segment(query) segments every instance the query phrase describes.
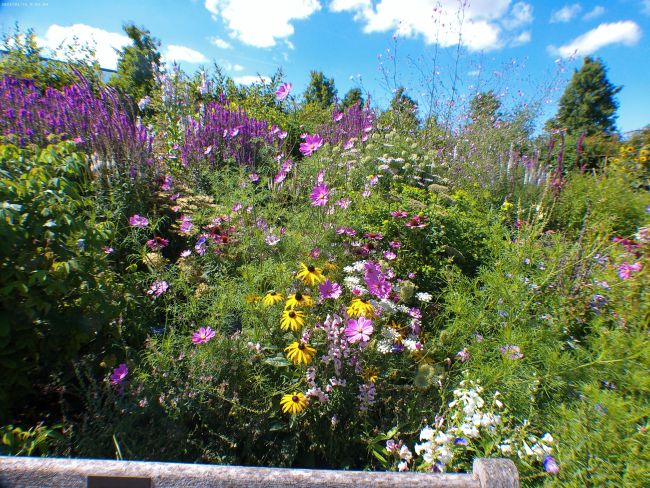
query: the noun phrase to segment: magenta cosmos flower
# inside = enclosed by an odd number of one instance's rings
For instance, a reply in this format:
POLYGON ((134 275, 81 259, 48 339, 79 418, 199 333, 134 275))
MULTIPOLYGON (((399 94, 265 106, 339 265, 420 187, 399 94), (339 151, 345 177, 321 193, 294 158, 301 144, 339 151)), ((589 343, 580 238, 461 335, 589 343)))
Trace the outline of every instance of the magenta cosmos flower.
POLYGON ((276 98, 278 101, 282 101, 286 99, 286 98, 289 94, 292 88, 292 84, 291 83, 287 83, 285 82, 280 85, 276 91, 276 98))
POLYGON ((129 224, 134 227, 143 228, 147 227, 149 224, 148 218, 135 214, 129 218, 129 224))
POLYGON ((193 333, 192 338, 192 342, 196 345, 209 342, 216 334, 214 330, 209 327, 201 327, 198 331, 193 333))
POLYGON ((123 363, 116 367, 110 377, 111 383, 115 385, 119 385, 125 378, 129 371, 127 365, 123 363))
POLYGON ((305 137, 305 142, 301 143, 299 148, 301 153, 305 156, 310 156, 323 145, 323 140, 321 136, 317 134, 311 135, 306 133, 305 137))
POLYGON ((364 343, 368 341, 373 331, 372 321, 364 317, 360 317, 357 319, 352 319, 348 320, 347 325, 344 332, 349 343, 354 343, 360 342, 364 343))
POLYGON ((640 262, 632 264, 625 262, 619 266, 618 271, 618 275, 620 279, 626 279, 630 278, 631 274, 634 272, 638 272, 641 270, 642 266, 640 262))
POLYGON ((332 282, 328 279, 319 284, 319 291, 321 299, 337 299, 341 296, 342 292, 342 288, 338 283, 332 282))
POLYGON ((325 184, 321 184, 314 187, 310 196, 311 201, 313 206, 321 206, 319 207, 325 206, 328 202, 328 198, 330 191, 325 184))
POLYGON ((154 250, 154 251, 163 249, 165 247, 169 244, 169 240, 167 239, 162 238, 158 236, 155 236, 154 238, 147 241, 146 244, 150 249, 154 250))

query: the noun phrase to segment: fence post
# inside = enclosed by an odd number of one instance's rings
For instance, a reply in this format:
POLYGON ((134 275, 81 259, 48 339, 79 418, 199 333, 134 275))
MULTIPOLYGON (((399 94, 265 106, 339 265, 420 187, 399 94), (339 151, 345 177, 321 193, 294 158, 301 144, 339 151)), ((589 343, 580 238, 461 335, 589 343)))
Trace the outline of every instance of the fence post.
POLYGON ((519 488, 519 476, 515 465, 510 459, 498 459, 478 458, 473 461, 473 474, 478 477, 481 488, 519 488))

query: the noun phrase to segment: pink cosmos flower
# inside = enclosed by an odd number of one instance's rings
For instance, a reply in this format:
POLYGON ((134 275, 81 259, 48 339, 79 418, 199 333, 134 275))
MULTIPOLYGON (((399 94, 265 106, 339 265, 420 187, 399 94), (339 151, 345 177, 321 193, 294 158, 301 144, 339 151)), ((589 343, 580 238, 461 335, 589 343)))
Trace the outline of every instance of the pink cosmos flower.
POLYGON ((129 370, 126 364, 123 363, 116 367, 110 377, 111 383, 114 385, 119 385, 125 378, 128 374, 129 370))
POLYGON ((620 279, 626 279, 630 278, 631 274, 634 272, 639 272, 643 265, 639 262, 632 264, 627 262, 623 262, 619 267, 618 271, 618 275, 620 279))
POLYGON ((305 142, 301 143, 299 149, 301 153, 305 156, 310 156, 323 145, 323 141, 322 137, 318 134, 312 135, 305 135, 305 142))
POLYGON ((193 226, 192 217, 188 215, 184 215, 180 217, 179 232, 182 234, 189 234, 193 228, 193 226))
POLYGON ((281 140, 285 139, 287 137, 288 133, 287 131, 281 131, 280 133, 279 131, 278 138, 281 140))
POLYGON ((349 343, 354 343, 360 342, 364 343, 368 341, 373 331, 372 321, 364 317, 360 317, 357 319, 349 319, 344 332, 349 343))
POLYGON ((129 223, 132 227, 143 228, 147 227, 149 224, 149 220, 145 217, 137 215, 139 214, 135 214, 129 218, 129 223))
POLYGON ((114 252, 114 249, 111 247, 109 246, 105 246, 101 248, 105 254, 110 254, 114 252))
POLYGON ((394 260, 398 257, 397 256, 394 252, 390 251, 385 251, 384 254, 384 258, 390 261, 394 260))
POLYGON ((343 209, 347 209, 351 203, 351 200, 347 198, 343 198, 336 201, 335 204, 336 205, 343 209))
POLYGON ((155 297, 159 297, 169 289, 169 285, 166 281, 162 280, 156 280, 150 287, 150 289, 146 293, 152 295, 155 297))
POLYGON ((196 345, 209 342, 217 334, 209 326, 206 328, 201 326, 196 333, 195 331, 192 335, 192 343, 196 345))
POLYGON ((286 99, 290 92, 292 88, 292 84, 291 83, 287 83, 285 82, 280 85, 276 91, 276 98, 278 101, 282 101, 286 99))
POLYGON ((333 116, 333 119, 335 122, 339 122, 343 117, 344 116, 343 112, 339 112, 333 116))
POLYGON ((338 299, 342 293, 342 289, 340 285, 327 279, 319 285, 319 291, 321 299, 338 299))
POLYGON ((390 241, 389 244, 390 247, 394 249, 398 249, 401 247, 401 243, 398 241, 390 241))
POLYGON ((351 139, 347 141, 343 147, 344 150, 348 150, 353 148, 354 146, 354 141, 355 140, 351 139))
POLYGON ((319 207, 325 206, 328 202, 328 196, 330 191, 324 183, 314 187, 310 196, 311 201, 313 206, 321 206, 319 207))
POLYGON ((191 250, 187 249, 185 250, 184 250, 180 253, 180 257, 185 258, 190 256, 191 254, 191 250))
POLYGON ((395 217, 396 218, 405 218, 409 215, 408 214, 406 211, 398 210, 399 211, 395 211, 391 212, 391 216, 395 217))

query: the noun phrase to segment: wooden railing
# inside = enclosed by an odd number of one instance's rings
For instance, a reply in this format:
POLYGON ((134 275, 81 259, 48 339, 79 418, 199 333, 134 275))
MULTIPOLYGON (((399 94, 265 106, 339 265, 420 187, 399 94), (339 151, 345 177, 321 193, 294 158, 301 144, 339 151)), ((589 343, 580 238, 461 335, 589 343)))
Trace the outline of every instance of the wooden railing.
POLYGON ((472 473, 447 474, 347 471, 250 467, 148 462, 74 459, 14 457, 0 457, 0 488, 140 488, 281 487, 292 486, 304 488, 374 487, 481 488, 517 488, 519 484, 518 472, 513 462, 507 459, 475 459, 472 473))

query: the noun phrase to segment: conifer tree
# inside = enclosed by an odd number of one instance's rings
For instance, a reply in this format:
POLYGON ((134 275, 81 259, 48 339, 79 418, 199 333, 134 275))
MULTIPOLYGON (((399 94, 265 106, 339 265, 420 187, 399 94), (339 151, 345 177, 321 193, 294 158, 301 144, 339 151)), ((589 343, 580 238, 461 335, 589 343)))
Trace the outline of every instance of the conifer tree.
POLYGON ((610 134, 616 131, 615 121, 618 104, 614 96, 623 88, 614 86, 606 77, 606 69, 600 60, 587 56, 584 60, 582 67, 574 72, 573 76, 560 100, 558 113, 555 120, 550 124, 556 127, 566 129, 569 134, 579 134, 584 133, 588 136, 600 133, 610 134))
POLYGON ((335 87, 333 79, 325 77, 321 71, 310 71, 310 82, 304 94, 305 103, 316 105, 322 108, 326 108, 332 105, 336 98, 337 91, 335 87))

